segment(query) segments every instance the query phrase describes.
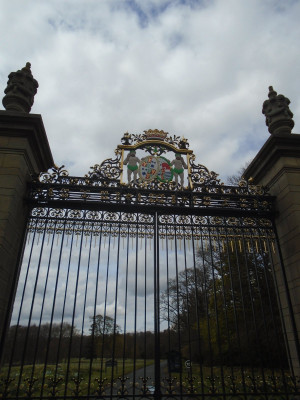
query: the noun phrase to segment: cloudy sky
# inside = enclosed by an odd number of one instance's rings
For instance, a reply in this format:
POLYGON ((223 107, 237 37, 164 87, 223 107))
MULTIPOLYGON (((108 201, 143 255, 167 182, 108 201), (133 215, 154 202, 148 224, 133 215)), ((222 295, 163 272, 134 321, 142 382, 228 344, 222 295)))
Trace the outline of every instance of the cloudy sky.
MULTIPOLYGON (((107 224, 101 231, 102 235, 89 236, 77 229, 76 235, 41 233, 33 232, 29 233, 21 271, 11 324, 19 324, 23 325, 45 323, 52 321, 56 323, 65 322, 73 324, 80 330, 88 334, 92 316, 98 314, 107 315, 115 319, 122 331, 133 331, 136 323, 136 330, 154 330, 154 256, 153 252, 154 244, 153 237, 135 237, 126 234, 129 229, 126 225, 121 229, 125 235, 116 237, 112 235, 105 236, 104 231, 118 231, 118 226, 107 224)), ((173 240, 160 238, 160 265, 159 274, 161 294, 167 291, 167 282, 175 279, 176 273, 193 267, 195 259, 192 240, 173 240)), ((161 329, 166 329, 168 325, 162 311, 161 329)), ((194 245, 198 249, 202 242, 195 239, 194 245)), ((145 226, 139 226, 139 233, 145 232, 145 226)), ((129 232, 136 232, 134 224, 129 232)), ((147 233, 153 232, 149 225, 147 233)), ((209 245, 207 240, 203 245, 209 245)), ((177 234, 181 231, 178 227, 177 234)))
POLYGON ((85 175, 92 165, 112 156, 124 132, 141 133, 145 130, 158 128, 189 139, 190 145, 196 155, 196 161, 219 173, 223 180, 251 159, 269 136, 261 110, 270 85, 290 99, 296 125, 300 120, 300 76, 299 71, 300 1, 296 0, 93 0, 0 0, 1 7, 0 24, 1 43, 0 84, 5 89, 8 74, 23 67, 27 61, 31 62, 33 75, 40 82, 32 112, 42 115, 56 165, 64 164, 72 175, 85 175))

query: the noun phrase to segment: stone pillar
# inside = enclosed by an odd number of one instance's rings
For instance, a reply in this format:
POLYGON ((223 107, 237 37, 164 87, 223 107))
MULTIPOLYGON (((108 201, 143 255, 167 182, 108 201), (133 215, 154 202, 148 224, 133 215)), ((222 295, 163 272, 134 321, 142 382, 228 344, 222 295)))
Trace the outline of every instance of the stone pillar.
POLYGON ((275 207, 276 211, 275 224, 279 242, 279 250, 275 262, 275 273, 279 288, 279 294, 283 317, 287 333, 288 347, 291 355, 294 374, 300 376, 300 347, 299 343, 300 331, 300 135, 291 133, 294 123, 291 119, 293 115, 288 108, 289 100, 283 96, 279 95, 270 87, 269 100, 264 103, 263 112, 266 116, 267 122, 271 136, 266 142, 246 170, 244 174, 245 179, 253 178, 253 183, 269 187, 270 194, 276 197, 275 207))
MULTIPOLYGON (((20 260, 22 255, 26 225, 29 209, 26 202, 26 195, 28 187, 28 183, 32 180, 32 176, 49 169, 54 163, 41 116, 34 114, 28 114, 33 102, 33 96, 29 96, 26 104, 26 95, 30 88, 30 79, 29 72, 25 71, 28 88, 19 95, 18 90, 11 88, 10 94, 10 98, 2 99, 7 111, 0 111, 0 352, 8 326, 20 269, 20 260)), ((32 78, 33 84, 37 87, 37 82, 32 78)), ((18 79, 21 79, 19 74, 18 79)))

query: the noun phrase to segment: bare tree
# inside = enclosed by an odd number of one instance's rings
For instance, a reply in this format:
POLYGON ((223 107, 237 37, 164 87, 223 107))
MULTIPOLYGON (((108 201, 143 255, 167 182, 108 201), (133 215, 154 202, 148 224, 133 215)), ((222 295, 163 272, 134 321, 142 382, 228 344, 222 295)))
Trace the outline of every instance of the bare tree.
POLYGON ((243 177, 243 175, 246 169, 250 163, 250 161, 247 162, 243 165, 245 166, 240 167, 236 173, 231 175, 227 177, 227 182, 225 182, 229 185, 238 186, 239 182, 243 177))

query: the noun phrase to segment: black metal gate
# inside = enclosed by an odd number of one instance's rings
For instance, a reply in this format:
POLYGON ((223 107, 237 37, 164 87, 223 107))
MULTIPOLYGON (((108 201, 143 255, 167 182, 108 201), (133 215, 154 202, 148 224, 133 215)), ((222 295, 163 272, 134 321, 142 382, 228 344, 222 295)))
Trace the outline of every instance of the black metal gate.
POLYGON ((154 130, 141 135, 125 134, 116 152, 117 158, 95 166, 86 177, 71 177, 60 167, 32 182, 27 199, 31 207, 25 248, 13 312, 5 346, 1 374, 3 398, 62 398, 121 398, 256 397, 264 398, 287 397, 297 394, 297 381, 291 366, 273 268, 276 246, 272 222, 274 200, 261 189, 242 181, 238 187, 222 185, 216 174, 194 163, 194 157, 185 139, 167 137, 162 131, 154 130), (129 160, 128 183, 123 183, 123 167, 129 160), (137 159, 136 152, 147 151, 147 157, 137 159), (175 162, 168 161, 169 153, 176 153, 175 162), (123 156, 128 150, 133 161, 123 156), (187 178, 183 174, 184 169, 188 170, 187 178))

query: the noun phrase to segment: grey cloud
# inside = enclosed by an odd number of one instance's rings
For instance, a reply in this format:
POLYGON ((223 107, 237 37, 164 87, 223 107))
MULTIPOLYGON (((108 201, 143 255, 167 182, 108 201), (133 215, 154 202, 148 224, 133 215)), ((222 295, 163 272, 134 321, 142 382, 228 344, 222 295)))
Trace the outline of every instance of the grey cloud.
MULTIPOLYGON (((260 110, 270 84, 293 100, 291 107, 297 120, 300 105, 297 95, 297 84, 299 80, 295 67, 300 59, 297 50, 299 29, 296 17, 299 5, 293 3, 283 14, 273 10, 260 2, 242 3, 232 0, 229 7, 220 1, 207 3, 204 7, 192 9, 176 1, 142 30, 134 14, 114 1, 115 8, 103 2, 95 8, 93 2, 83 3, 77 0, 75 8, 58 2, 35 8, 19 9, 34 22, 38 19, 37 24, 21 24, 22 37, 30 37, 30 47, 23 46, 20 34, 12 27, 5 50, 8 60, 0 68, 5 88, 5 74, 22 66, 27 59, 32 61, 32 70, 40 85, 33 111, 42 113, 56 163, 66 165, 72 175, 86 174, 90 166, 111 156, 124 131, 137 133, 149 128, 159 128, 188 138, 199 162, 208 164, 209 168, 221 173, 223 177, 235 171, 242 159, 253 155, 268 136, 260 110), (257 148, 242 152, 244 142, 249 131, 258 136, 257 148), (11 51, 14 47, 17 53, 19 45, 23 47, 17 59, 11 51), (294 63, 287 63, 286 59, 291 59, 294 63)), ((148 12, 144 1, 138 5, 148 12)), ((17 13, 16 19, 21 22, 22 16, 17 13)), ((8 5, 4 12, 11 13, 8 5)), ((155 1, 151 7, 157 6, 155 1)))

